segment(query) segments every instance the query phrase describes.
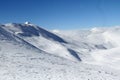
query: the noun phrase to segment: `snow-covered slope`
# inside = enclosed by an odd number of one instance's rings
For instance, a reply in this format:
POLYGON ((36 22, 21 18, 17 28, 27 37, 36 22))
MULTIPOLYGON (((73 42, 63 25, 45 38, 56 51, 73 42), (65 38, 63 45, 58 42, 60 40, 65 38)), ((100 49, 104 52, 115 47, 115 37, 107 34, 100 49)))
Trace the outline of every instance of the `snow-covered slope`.
POLYGON ((109 29, 97 29, 99 30, 94 29, 90 30, 74 31, 61 31, 57 33, 53 33, 49 31, 32 24, 21 24, 14 23, 10 24, 0 25, 0 80, 118 80, 120 79, 119 60, 119 38, 118 33, 119 35, 119 30, 115 28, 109 29), (110 35, 115 35, 111 37, 110 35), (110 67, 109 65, 114 65, 110 67))
POLYGON ((62 44, 67 44, 67 42, 63 40, 63 39, 56 35, 50 32, 35 25, 31 24, 21 24, 11 23, 13 24, 8 24, 4 25, 4 27, 3 28, 9 32, 20 38, 21 38, 27 42, 28 42, 36 47, 41 49, 49 53, 53 54, 57 56, 61 56, 61 57, 69 59, 74 61, 78 60, 79 61, 81 60, 79 56, 78 56, 76 52, 71 49, 69 49, 63 46, 65 45, 62 44))
POLYGON ((109 28, 93 28, 89 30, 84 30, 68 31, 58 31, 56 32, 52 31, 56 34, 60 36, 70 44, 68 44, 66 45, 70 47, 74 50, 77 51, 82 54, 81 57, 82 61, 86 63, 93 64, 101 65, 106 66, 108 66, 116 69, 120 69, 119 66, 120 68, 120 62, 119 64, 120 58, 120 35, 119 37, 120 31, 120 27, 113 27, 109 28), (83 54, 83 58, 82 56, 83 54))

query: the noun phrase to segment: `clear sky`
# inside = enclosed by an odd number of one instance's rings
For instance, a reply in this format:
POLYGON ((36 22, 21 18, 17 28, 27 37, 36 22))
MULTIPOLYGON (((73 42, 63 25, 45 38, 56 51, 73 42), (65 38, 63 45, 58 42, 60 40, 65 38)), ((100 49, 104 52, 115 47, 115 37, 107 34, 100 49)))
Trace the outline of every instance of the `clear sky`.
POLYGON ((43 27, 47 29, 76 29, 93 27, 110 26, 116 26, 120 25, 120 0, 0 0, 0 23, 12 23, 10 22, 22 23, 26 21, 29 21, 33 23, 43 27))

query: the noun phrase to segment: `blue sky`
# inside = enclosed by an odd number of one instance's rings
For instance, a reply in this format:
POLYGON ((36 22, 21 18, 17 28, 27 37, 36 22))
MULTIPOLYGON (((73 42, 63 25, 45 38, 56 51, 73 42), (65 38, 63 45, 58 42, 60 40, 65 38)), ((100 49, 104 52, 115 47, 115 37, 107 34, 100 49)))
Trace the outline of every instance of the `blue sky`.
POLYGON ((120 0, 0 0, 0 23, 9 23, 13 22, 20 23, 24 23, 25 21, 29 21, 33 23, 43 27, 47 29, 76 29, 93 27, 116 26, 120 25, 120 0))

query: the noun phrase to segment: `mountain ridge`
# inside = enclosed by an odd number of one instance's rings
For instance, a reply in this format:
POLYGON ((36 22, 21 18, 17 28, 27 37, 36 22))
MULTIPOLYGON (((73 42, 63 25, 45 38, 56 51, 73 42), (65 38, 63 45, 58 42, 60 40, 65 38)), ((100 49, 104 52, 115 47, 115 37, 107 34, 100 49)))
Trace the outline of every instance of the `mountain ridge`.
MULTIPOLYGON (((16 37, 18 38, 27 44, 31 45, 32 46, 37 49, 41 49, 42 48, 38 46, 40 45, 34 44, 33 45, 34 41, 30 42, 27 41, 26 38, 28 39, 29 37, 29 41, 31 38, 33 41, 32 36, 33 38, 35 37, 37 38, 33 40, 36 40, 37 42, 37 39, 40 39, 36 37, 40 37, 47 40, 48 41, 53 44, 56 45, 56 42, 58 46, 58 50, 63 48, 66 50, 63 52, 67 54, 67 57, 65 54, 61 54, 63 55, 59 57, 61 57, 68 58, 69 60, 69 56, 68 56, 69 54, 71 58, 73 57, 75 59, 79 61, 81 61, 81 60, 80 58, 74 50, 65 48, 63 44, 62 46, 63 43, 66 44, 68 43, 63 40, 63 39, 56 35, 52 33, 37 26, 32 24, 24 24, 10 23, 11 24, 6 24, 2 26, 2 30, 6 30, 6 33, 8 30, 8 33, 5 34, 10 34, 11 32, 11 35, 16 37)), ((51 52, 54 53, 56 53, 57 50, 54 52, 54 50, 51 52)), ((56 55, 57 57, 60 53, 57 55, 56 55)), ((51 46, 53 45, 48 45, 51 46)), ((56 47, 55 45, 54 47, 56 47)), ((48 51, 47 53, 49 53, 48 51)), ((43 50, 44 52, 44 49, 43 50)))

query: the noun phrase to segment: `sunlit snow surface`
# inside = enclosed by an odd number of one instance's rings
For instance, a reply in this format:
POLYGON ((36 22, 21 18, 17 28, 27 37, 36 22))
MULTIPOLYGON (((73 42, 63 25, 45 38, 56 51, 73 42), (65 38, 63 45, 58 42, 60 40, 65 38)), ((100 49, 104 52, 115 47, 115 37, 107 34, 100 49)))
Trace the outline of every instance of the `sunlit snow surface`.
POLYGON ((71 43, 72 45, 75 44, 78 46, 80 46, 78 50, 76 51, 80 51, 80 52, 85 49, 90 50, 87 52, 86 50, 84 54, 83 52, 83 56, 85 54, 87 57, 86 53, 89 53, 90 56, 87 56, 93 59, 89 60, 89 58, 85 59, 85 62, 83 58, 83 62, 90 64, 94 64, 108 66, 116 69, 120 69, 120 62, 119 64, 120 58, 120 34, 119 36, 120 32, 120 27, 112 27, 110 28, 94 28, 90 30, 83 30, 67 31, 59 31, 56 32, 52 31, 57 34, 63 38, 71 43), (84 46, 80 44, 84 44, 83 43, 87 45, 87 48, 83 48, 84 46))
POLYGON ((84 30, 64 31, 56 30, 52 31, 48 31, 35 25, 28 23, 30 24, 19 24, 14 23, 10 24, 0 25, 0 80, 120 80, 120 62, 119 64, 120 58, 120 51, 119 53, 120 47, 120 36, 119 38, 120 29, 119 27, 107 28, 94 28, 90 30, 84 30))

